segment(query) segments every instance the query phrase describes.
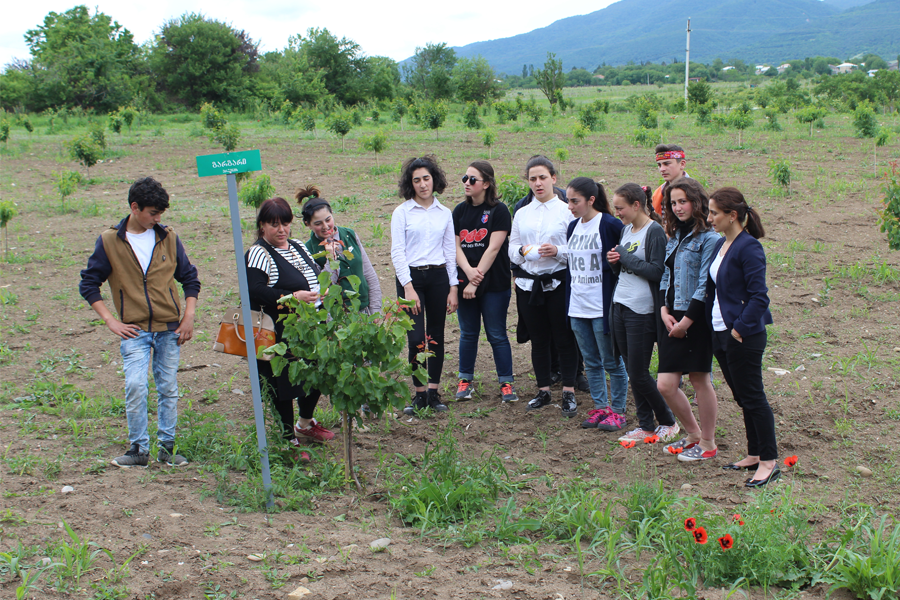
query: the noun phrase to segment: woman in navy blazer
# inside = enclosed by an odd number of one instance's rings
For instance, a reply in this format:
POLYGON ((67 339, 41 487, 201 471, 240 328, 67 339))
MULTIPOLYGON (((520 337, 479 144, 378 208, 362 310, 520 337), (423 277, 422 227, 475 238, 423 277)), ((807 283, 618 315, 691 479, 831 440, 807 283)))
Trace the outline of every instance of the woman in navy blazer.
POLYGON ((772 323, 766 284, 766 257, 759 239, 765 235, 758 214, 747 203, 740 191, 732 187, 724 187, 710 195, 708 220, 716 231, 725 235, 716 244, 707 284, 706 305, 707 319, 713 334, 714 354, 737 403, 743 410, 748 446, 747 457, 722 468, 728 470, 755 469, 755 475, 744 482, 747 487, 762 487, 781 476, 776 462, 777 450, 773 413, 766 397, 762 375, 762 358, 767 342, 766 325, 772 323))

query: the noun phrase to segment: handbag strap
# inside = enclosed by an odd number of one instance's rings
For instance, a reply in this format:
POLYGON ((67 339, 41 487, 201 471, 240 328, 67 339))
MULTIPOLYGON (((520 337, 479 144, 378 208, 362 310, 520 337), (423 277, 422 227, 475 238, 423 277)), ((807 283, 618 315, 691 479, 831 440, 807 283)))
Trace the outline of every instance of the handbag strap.
MULTIPOLYGON (((242 308, 239 308, 237 312, 232 313, 232 320, 238 339, 243 342, 247 341, 242 337, 240 332, 242 328, 239 322, 240 322, 242 312, 242 308)), ((256 314, 257 320, 255 327, 258 329, 262 329, 262 321, 263 311, 255 311, 251 310, 251 316, 256 314)))

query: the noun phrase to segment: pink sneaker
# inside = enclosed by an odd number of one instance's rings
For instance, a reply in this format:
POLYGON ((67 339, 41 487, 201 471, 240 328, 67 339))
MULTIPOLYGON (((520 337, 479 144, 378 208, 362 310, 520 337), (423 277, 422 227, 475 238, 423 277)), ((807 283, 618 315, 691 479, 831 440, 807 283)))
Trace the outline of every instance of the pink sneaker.
POLYGON ((319 442, 329 441, 335 437, 334 433, 321 426, 315 419, 312 419, 309 426, 305 428, 301 428, 294 424, 294 433, 296 437, 304 436, 319 442))
POLYGON ((625 416, 614 412, 610 412, 605 419, 599 422, 597 428, 604 431, 619 431, 623 429, 627 422, 625 416))
POLYGON ((606 418, 611 412, 608 408, 603 409, 593 409, 588 412, 588 416, 586 420, 582 422, 581 427, 584 428, 596 428, 600 422, 606 418))

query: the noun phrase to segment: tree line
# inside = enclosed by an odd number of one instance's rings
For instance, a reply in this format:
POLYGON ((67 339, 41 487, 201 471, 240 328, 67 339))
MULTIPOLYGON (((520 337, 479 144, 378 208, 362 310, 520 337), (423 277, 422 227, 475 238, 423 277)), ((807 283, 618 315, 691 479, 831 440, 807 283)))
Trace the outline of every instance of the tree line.
MULTIPOLYGON (((263 106, 290 115, 293 120, 309 120, 301 109, 331 114, 337 108, 370 105, 405 114, 407 107, 450 101, 486 106, 501 98, 508 88, 539 88, 552 106, 566 109, 561 91, 564 86, 590 86, 683 83, 684 63, 601 65, 592 72, 582 68, 563 69, 562 61, 549 53, 543 66, 523 65, 521 74, 496 74, 484 57, 460 57, 445 43, 428 44, 402 65, 385 56, 366 56, 359 44, 319 27, 290 37, 284 50, 263 53, 246 32, 196 12, 164 22, 152 40, 139 46, 129 31, 105 13, 78 6, 62 13, 50 12, 41 24, 24 34, 31 58, 12 61, 0 76, 0 106, 3 110, 28 113, 78 108, 102 114, 131 106, 143 112, 197 111, 204 103, 234 111, 250 112, 263 106)), ((843 62, 834 57, 815 57, 792 61, 780 74, 774 66, 760 76, 753 65, 737 59, 690 64, 690 75, 705 81, 772 81, 771 92, 759 93, 758 104, 765 108, 769 96, 783 103, 799 79, 816 79, 816 94, 835 102, 867 101, 893 111, 900 74, 886 70, 887 62, 870 53, 861 58, 862 69, 881 69, 871 78, 863 71, 831 78, 829 65, 843 62)))

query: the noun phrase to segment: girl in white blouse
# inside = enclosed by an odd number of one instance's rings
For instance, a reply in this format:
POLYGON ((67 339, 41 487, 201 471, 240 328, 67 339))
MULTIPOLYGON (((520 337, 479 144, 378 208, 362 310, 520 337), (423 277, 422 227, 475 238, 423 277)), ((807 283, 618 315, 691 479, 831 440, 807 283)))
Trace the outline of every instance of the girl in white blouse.
POLYGON ((433 353, 427 360, 428 384, 413 377, 415 392, 410 405, 403 410, 408 415, 428 406, 437 411, 448 410, 441 400, 438 391, 444 358, 444 331, 446 315, 456 311, 458 304, 455 236, 451 211, 433 196, 443 192, 447 184, 446 178, 433 155, 407 160, 403 165, 399 183, 399 196, 407 199, 394 210, 391 222, 391 258, 396 271, 397 296, 416 303, 408 309, 415 325, 408 333, 409 361, 417 367, 416 355, 424 350, 433 353))
POLYGON ((554 190, 557 177, 551 161, 544 156, 538 155, 531 158, 526 165, 526 177, 535 199, 515 212, 510 238, 509 253, 511 261, 521 267, 525 274, 517 275, 515 281, 517 307, 526 324, 531 340, 531 353, 533 366, 539 389, 538 394, 526 405, 529 411, 541 408, 550 403, 551 370, 550 365, 554 339, 559 353, 563 389, 561 407, 563 416, 572 417, 577 413, 574 389, 578 358, 575 339, 567 321, 565 280, 567 273, 567 250, 566 233, 568 224, 573 219, 566 202, 559 199, 554 190))

